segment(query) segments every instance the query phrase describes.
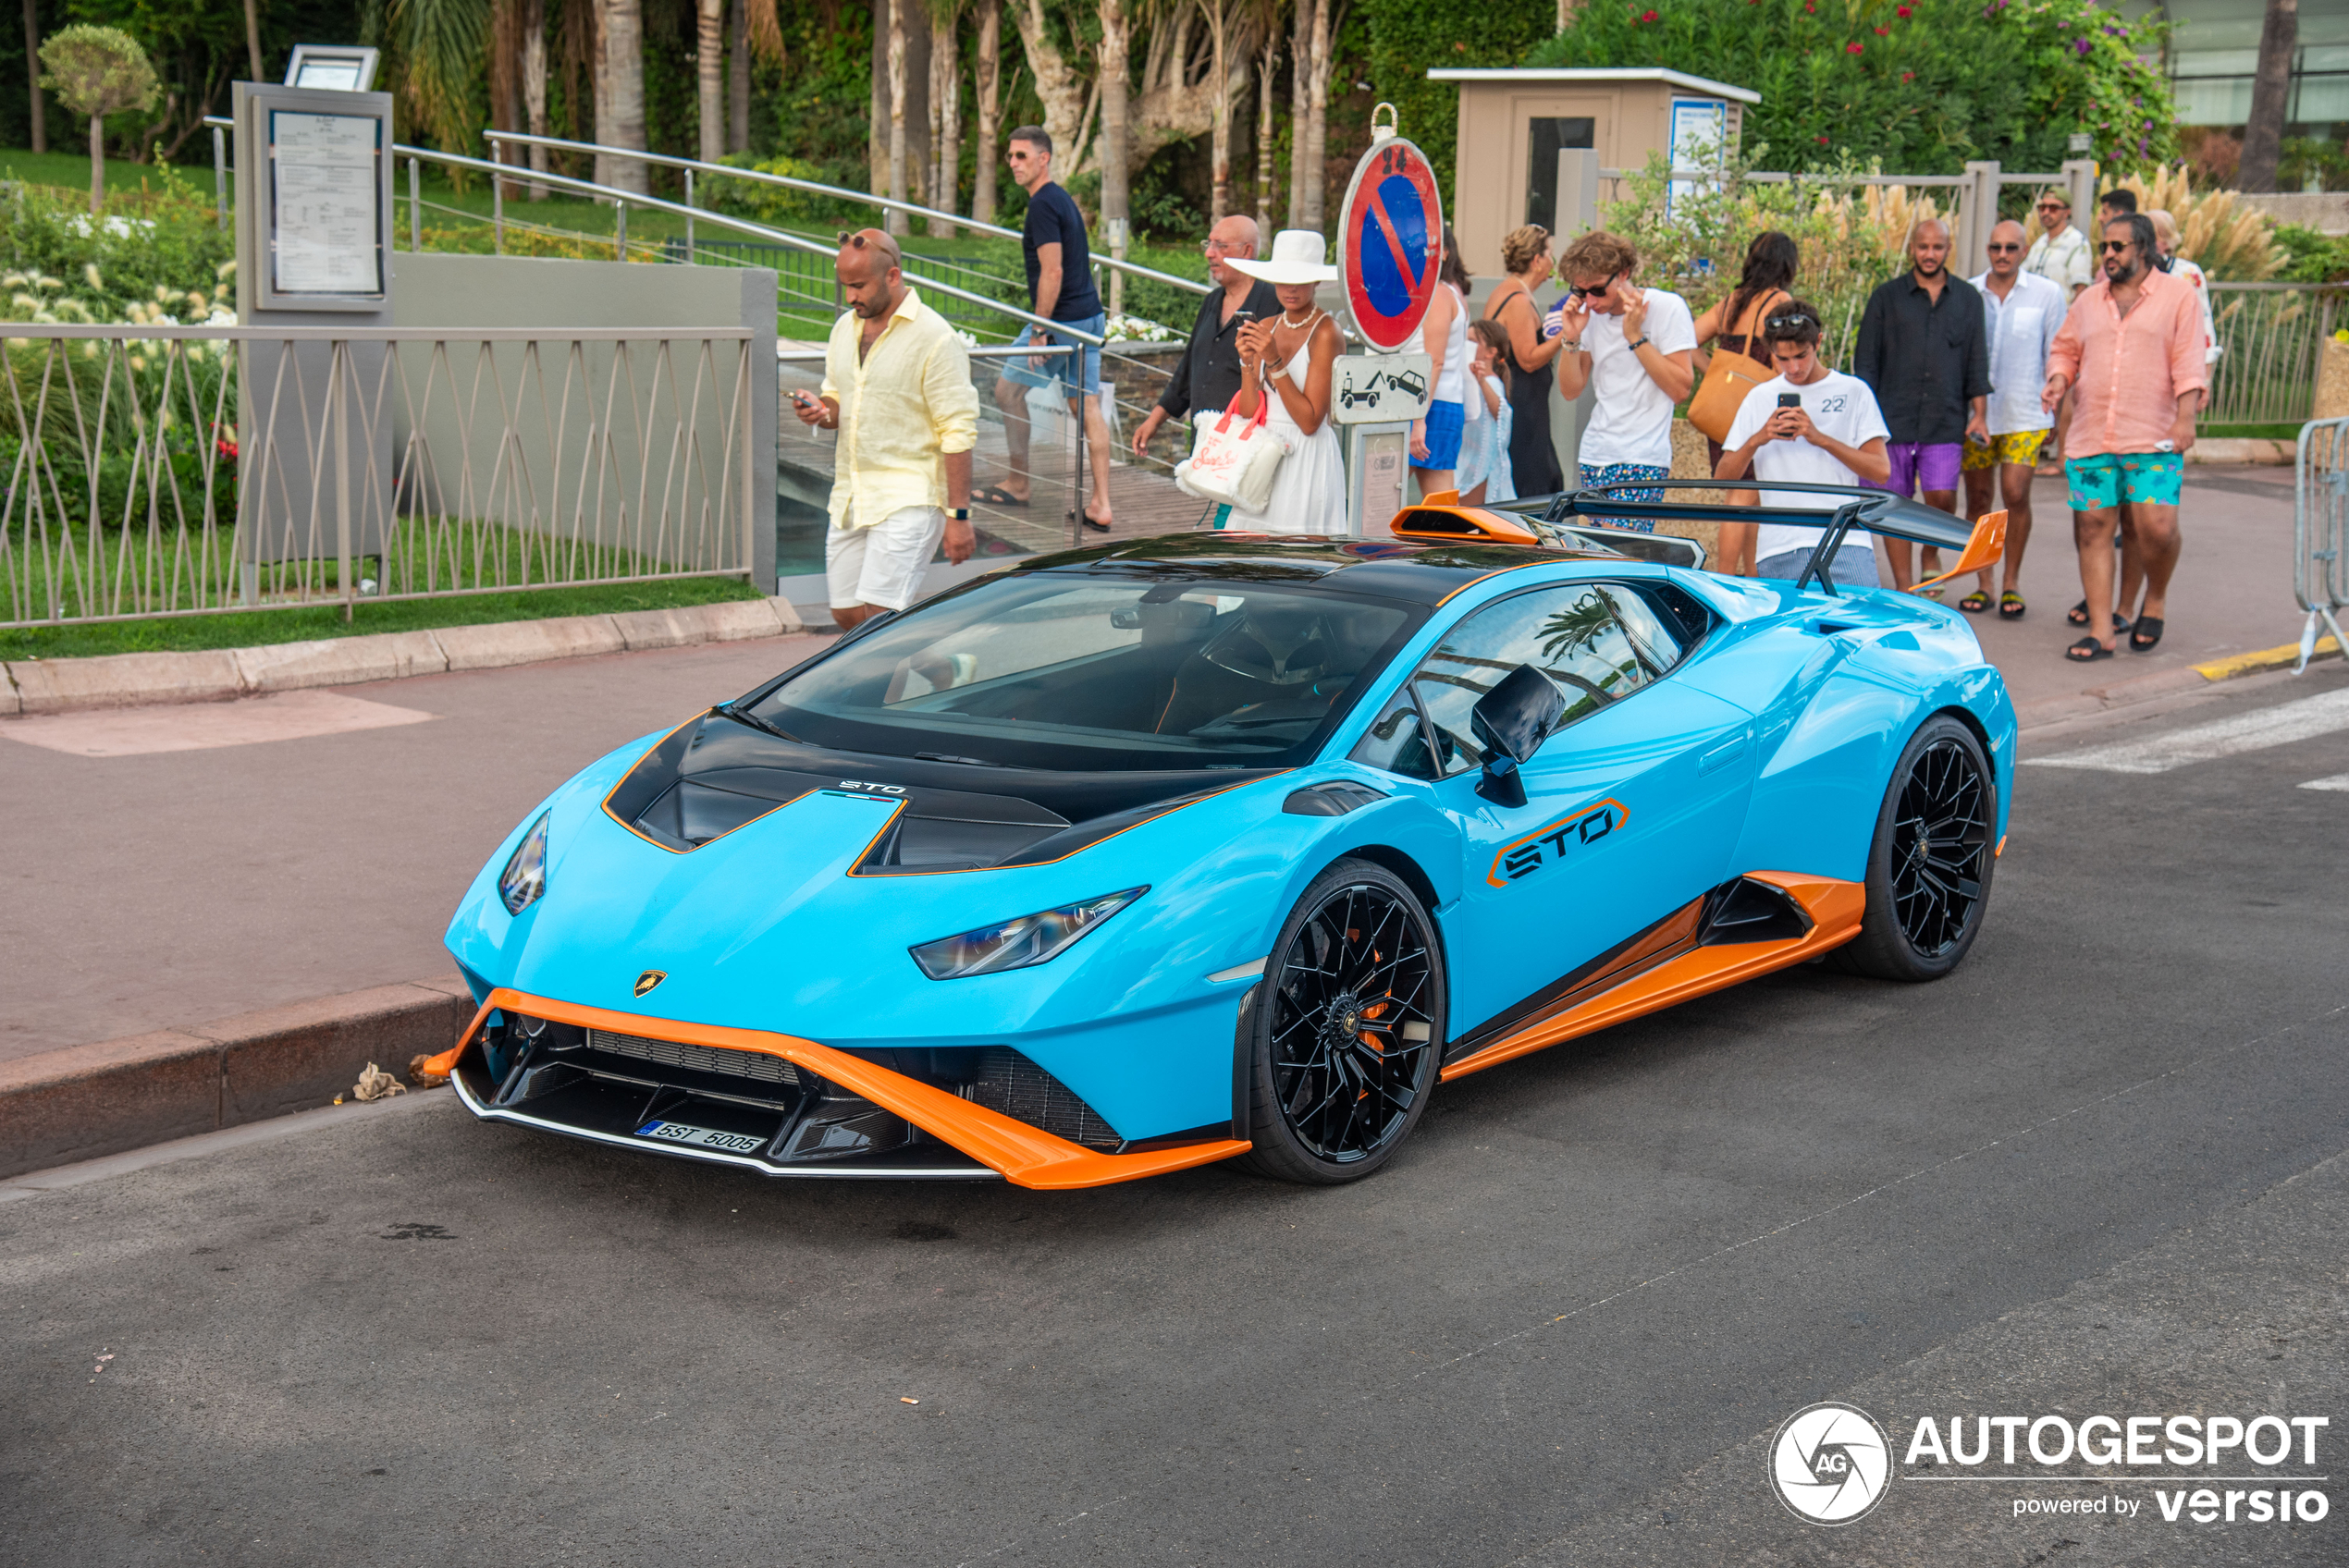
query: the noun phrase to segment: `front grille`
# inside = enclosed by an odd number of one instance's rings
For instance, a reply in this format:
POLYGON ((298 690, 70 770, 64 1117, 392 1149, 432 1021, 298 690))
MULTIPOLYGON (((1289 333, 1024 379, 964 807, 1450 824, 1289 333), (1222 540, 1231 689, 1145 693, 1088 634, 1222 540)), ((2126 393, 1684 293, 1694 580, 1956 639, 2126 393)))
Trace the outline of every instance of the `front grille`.
POLYGON ((598 1029, 589 1029, 587 1042, 590 1048, 682 1069, 797 1087, 802 1080, 793 1063, 770 1054, 661 1040, 598 1029))
POLYGON ((1037 1127, 1064 1140, 1090 1148, 1114 1150, 1124 1139, 1084 1100, 1055 1077, 1016 1050, 1002 1047, 988 1047, 979 1051, 978 1078, 966 1087, 967 1097, 978 1105, 1037 1127))

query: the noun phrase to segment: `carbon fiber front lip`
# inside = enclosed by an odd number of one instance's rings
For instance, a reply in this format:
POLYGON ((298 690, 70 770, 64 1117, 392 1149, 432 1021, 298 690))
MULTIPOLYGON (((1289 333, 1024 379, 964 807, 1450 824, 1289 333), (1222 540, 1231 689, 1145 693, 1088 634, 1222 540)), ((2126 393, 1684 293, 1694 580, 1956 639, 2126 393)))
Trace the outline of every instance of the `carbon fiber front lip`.
POLYGON ((462 1071, 450 1073, 449 1081, 463 1106, 480 1120, 495 1121, 641 1153, 726 1166, 766 1177, 841 1181, 873 1180, 973 1182, 1002 1180, 1001 1173, 976 1162, 965 1168, 861 1166, 852 1167, 786 1167, 728 1153, 652 1142, 583 1129, 483 1103, 468 1089, 462 1071))

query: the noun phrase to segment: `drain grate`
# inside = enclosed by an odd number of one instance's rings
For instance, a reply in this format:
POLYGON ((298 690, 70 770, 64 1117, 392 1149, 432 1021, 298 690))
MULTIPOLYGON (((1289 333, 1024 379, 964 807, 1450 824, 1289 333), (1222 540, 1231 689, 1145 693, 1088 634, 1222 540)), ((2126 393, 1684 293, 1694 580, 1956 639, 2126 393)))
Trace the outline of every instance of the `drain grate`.
POLYGON ((789 1060, 769 1054, 668 1041, 598 1029, 588 1030, 588 1043, 591 1048, 650 1062, 704 1072, 794 1086, 802 1083, 798 1072, 789 1060))

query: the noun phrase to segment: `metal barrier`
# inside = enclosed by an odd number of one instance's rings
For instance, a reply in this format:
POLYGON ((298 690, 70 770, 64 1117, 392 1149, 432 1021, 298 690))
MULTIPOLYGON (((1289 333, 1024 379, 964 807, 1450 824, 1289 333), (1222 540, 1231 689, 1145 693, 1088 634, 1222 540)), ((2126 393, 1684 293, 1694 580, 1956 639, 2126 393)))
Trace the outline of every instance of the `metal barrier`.
POLYGON ((2338 418, 2306 423, 2298 435, 2296 457, 2294 593, 2306 614, 2295 673, 2305 669, 2315 654, 2319 625, 2330 631, 2337 655, 2349 658, 2349 637, 2344 637, 2339 613, 2349 605, 2349 418, 2338 418))
POLYGON ((12 323, 0 359, 0 626, 236 611, 387 599, 755 573, 773 519, 773 497, 755 495, 753 373, 765 343, 744 328, 503 330, 82 326, 12 323))

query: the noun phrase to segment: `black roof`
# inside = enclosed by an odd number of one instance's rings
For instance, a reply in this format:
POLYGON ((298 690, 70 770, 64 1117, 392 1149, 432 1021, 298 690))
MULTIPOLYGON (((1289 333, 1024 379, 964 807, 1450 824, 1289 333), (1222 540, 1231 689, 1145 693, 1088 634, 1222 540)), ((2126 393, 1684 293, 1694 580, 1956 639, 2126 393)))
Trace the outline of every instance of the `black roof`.
POLYGON ((1210 580, 1327 586, 1432 605, 1439 604, 1470 583, 1498 571, 1542 564, 1624 559, 1617 552, 1498 544, 1457 544, 1307 535, 1195 533, 1162 535, 1062 552, 1020 562, 1014 571, 1054 571, 1147 578, 1157 574, 1187 581, 1210 580))

